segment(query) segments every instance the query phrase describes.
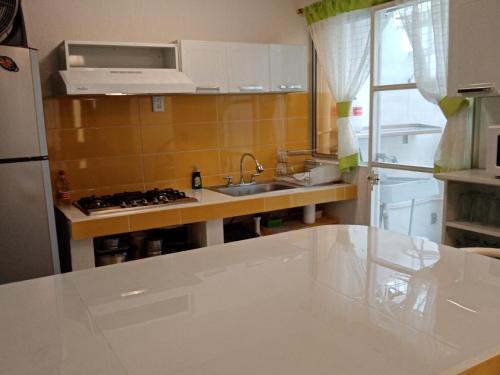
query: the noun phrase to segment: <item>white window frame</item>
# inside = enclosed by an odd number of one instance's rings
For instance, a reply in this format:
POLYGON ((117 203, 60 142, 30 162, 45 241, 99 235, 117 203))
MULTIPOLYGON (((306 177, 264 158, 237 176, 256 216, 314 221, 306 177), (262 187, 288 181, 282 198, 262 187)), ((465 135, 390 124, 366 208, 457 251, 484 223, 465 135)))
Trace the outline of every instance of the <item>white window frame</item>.
POLYGON ((377 12, 387 9, 398 7, 396 0, 376 6, 372 7, 371 12, 371 25, 370 62, 370 96, 369 119, 368 168, 379 168, 428 173, 433 174, 433 167, 428 167, 400 164, 396 164, 381 162, 374 160, 373 155, 375 142, 378 137, 378 127, 376 127, 374 122, 375 110, 375 95, 380 92, 388 91, 409 90, 418 89, 417 83, 402 84, 380 85, 375 84, 376 75, 375 70, 378 57, 376 49, 376 16, 377 12))
MULTIPOLYGON (((371 32, 370 55, 369 100, 368 143, 368 161, 359 164, 370 169, 379 168, 408 171, 413 172, 420 172, 433 174, 433 167, 418 166, 403 164, 395 164, 377 161, 373 157, 375 137, 378 137, 377 130, 374 123, 375 109, 375 95, 380 92, 388 91, 409 90, 419 89, 416 83, 381 85, 376 85, 375 80, 376 76, 375 72, 377 55, 375 39, 376 35, 376 16, 377 12, 392 8, 396 8, 399 4, 395 1, 390 1, 371 8, 371 23, 370 34, 371 32)), ((336 155, 319 153, 316 151, 317 143, 317 63, 317 59, 313 44, 311 40, 311 52, 312 66, 310 79, 311 81, 310 115, 311 121, 311 139, 313 151, 313 156, 332 158, 338 157, 336 155)))

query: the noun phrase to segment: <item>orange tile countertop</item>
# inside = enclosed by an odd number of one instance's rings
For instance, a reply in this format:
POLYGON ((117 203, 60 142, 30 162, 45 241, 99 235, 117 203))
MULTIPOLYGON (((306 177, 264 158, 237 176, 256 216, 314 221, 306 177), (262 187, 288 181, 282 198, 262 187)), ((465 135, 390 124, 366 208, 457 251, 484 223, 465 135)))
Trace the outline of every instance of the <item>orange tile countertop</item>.
POLYGON ((241 197, 233 197, 206 189, 186 191, 187 195, 197 198, 198 202, 132 211, 87 216, 74 206, 58 206, 69 222, 72 240, 77 240, 121 233, 150 229, 167 226, 200 222, 211 220, 277 210, 314 204, 357 199, 357 186, 349 184, 340 183, 330 185, 311 187, 299 187, 295 189, 277 191, 241 197))

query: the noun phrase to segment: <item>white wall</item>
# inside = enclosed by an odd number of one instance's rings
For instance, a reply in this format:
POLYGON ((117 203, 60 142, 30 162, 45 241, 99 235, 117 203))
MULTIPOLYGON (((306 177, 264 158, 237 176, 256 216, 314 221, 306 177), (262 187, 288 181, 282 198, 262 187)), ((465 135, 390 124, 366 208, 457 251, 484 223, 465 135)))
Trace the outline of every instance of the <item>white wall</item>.
POLYGON ((24 0, 23 4, 30 47, 39 48, 42 83, 45 96, 53 93, 53 82, 51 77, 58 70, 58 61, 55 49, 61 41, 66 39, 81 40, 147 42, 168 42, 178 39, 194 39, 251 42, 307 43, 307 32, 304 18, 296 14, 296 0, 110 0, 24 0))

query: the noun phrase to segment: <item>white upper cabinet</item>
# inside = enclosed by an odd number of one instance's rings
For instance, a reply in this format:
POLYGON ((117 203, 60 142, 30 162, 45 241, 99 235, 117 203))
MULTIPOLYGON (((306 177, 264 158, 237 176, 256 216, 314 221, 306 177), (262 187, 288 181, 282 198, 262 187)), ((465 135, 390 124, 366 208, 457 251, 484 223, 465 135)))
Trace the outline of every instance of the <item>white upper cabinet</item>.
POLYGON ((182 71, 194 82, 196 92, 201 93, 228 93, 228 74, 226 50, 226 42, 220 42, 183 40, 179 42, 180 48, 181 63, 182 71))
POLYGON ((308 81, 307 76, 308 54, 306 46, 298 45, 271 44, 270 47, 270 64, 271 84, 270 91, 275 92, 306 91, 308 81))
POLYGON ((269 45, 265 44, 241 43, 227 43, 227 55, 229 88, 229 92, 237 93, 248 92, 268 92, 270 84, 269 57, 269 45))
POLYGON ((500 0, 451 0, 450 5, 450 41, 449 66, 448 95, 454 96, 460 94, 465 96, 482 95, 497 95, 500 91, 500 45, 499 41, 500 29, 500 0))
POLYGON ((193 81, 197 93, 246 93, 307 91, 308 73, 308 51, 306 46, 297 45, 217 42, 207 41, 182 40, 177 42, 180 47, 180 53, 181 71, 193 81))

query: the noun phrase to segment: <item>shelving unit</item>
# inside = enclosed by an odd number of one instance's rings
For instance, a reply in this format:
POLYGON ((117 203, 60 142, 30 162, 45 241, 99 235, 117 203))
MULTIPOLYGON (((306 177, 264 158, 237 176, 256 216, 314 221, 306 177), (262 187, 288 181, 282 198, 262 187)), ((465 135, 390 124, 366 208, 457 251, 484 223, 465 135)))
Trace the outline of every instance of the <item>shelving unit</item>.
POLYGON ((467 183, 474 184, 492 186, 500 187, 500 178, 495 178, 490 175, 483 169, 473 169, 469 170, 466 170, 451 172, 435 174, 435 178, 446 181, 467 183))
POLYGON ((500 228, 499 228, 472 223, 467 222, 463 221, 447 221, 446 224, 447 227, 463 230, 467 231, 486 235, 500 238, 500 228))
POLYGON ((467 233, 472 234, 483 240, 484 238, 490 248, 492 243, 496 243, 496 247, 500 247, 500 228, 464 221, 458 219, 458 203, 460 194, 470 191, 477 191, 483 193, 493 193, 500 197, 500 179, 488 175, 485 170, 477 169, 435 174, 436 178, 444 181, 444 202, 443 225, 443 243, 447 245, 456 246, 460 246, 460 237, 467 233))

